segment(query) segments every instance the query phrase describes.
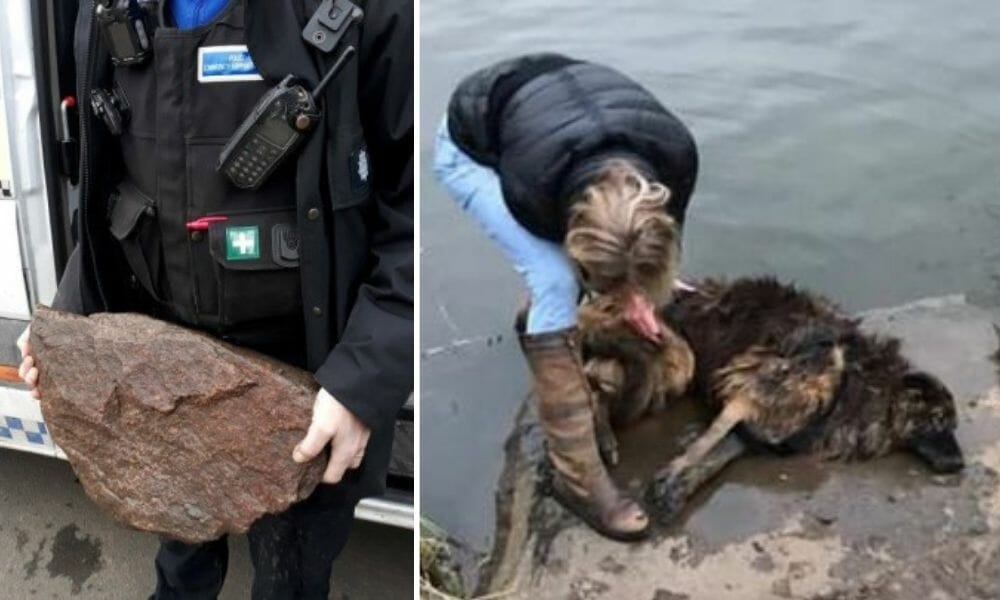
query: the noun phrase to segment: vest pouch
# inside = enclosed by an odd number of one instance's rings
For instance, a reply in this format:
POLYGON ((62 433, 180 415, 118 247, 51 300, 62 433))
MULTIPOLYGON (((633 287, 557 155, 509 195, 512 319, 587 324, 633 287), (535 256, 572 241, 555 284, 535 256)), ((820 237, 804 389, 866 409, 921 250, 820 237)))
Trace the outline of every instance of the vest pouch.
POLYGON ((219 324, 225 328, 231 328, 261 320, 300 318, 302 306, 298 264, 298 234, 294 209, 257 209, 216 215, 225 219, 211 222, 209 226, 209 250, 215 269, 218 292, 219 324))
POLYGON ((109 200, 108 227, 111 233, 118 241, 133 275, 148 294, 156 300, 160 302, 163 269, 161 236, 156 221, 157 210, 154 201, 143 193, 131 182, 123 181, 112 194, 109 200))

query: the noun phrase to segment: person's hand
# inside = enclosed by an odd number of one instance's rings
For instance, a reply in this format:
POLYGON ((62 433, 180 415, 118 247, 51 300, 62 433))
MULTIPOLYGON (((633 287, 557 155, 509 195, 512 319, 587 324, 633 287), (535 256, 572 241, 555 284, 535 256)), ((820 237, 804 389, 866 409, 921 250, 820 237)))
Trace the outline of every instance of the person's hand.
POLYGON ((321 481, 332 484, 340 482, 346 470, 359 467, 363 459, 370 434, 370 429, 331 395, 321 388, 317 394, 314 404, 311 424, 306 435, 293 450, 293 459, 298 463, 305 463, 317 456, 329 443, 332 447, 331 456, 321 481))
POLYGON ((36 399, 40 399, 40 394, 37 388, 38 370, 34 363, 29 340, 30 332, 30 324, 18 338, 16 342, 17 346, 20 351, 22 359, 18 372, 24 383, 28 385, 32 396, 36 399))

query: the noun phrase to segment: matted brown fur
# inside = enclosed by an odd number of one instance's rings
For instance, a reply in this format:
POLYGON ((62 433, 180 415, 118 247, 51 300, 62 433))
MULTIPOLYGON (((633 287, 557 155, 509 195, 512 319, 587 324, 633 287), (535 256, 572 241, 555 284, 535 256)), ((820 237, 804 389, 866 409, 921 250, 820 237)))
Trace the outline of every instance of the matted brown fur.
POLYGON ((691 392, 715 414, 712 425, 659 475, 650 489, 650 497, 668 516, 676 513, 695 490, 750 446, 787 452, 808 453, 831 459, 866 459, 898 450, 913 451, 935 471, 951 472, 963 467, 962 455, 954 436, 957 420, 954 398, 936 377, 914 369, 901 354, 899 340, 863 333, 855 320, 824 298, 766 278, 740 279, 730 283, 709 280, 698 284, 698 291, 681 294, 664 315, 690 345, 697 362, 691 392))
POLYGON ((813 361, 803 360, 793 354, 765 346, 755 346, 733 358, 727 365, 718 369, 713 375, 711 395, 722 407, 738 401, 747 404, 742 410, 741 424, 750 431, 755 438, 771 443, 779 444, 802 431, 812 418, 827 411, 834 402, 836 391, 841 382, 844 368, 843 348, 834 344, 827 353, 823 348, 813 361))
POLYGON ((586 287, 598 293, 608 293, 628 287, 645 291, 658 307, 668 301, 676 275, 680 249, 678 228, 674 220, 665 210, 670 194, 663 184, 649 181, 627 162, 613 160, 594 182, 587 186, 573 204, 564 245, 586 287))
MULTIPOLYGON (((794 360, 793 352, 780 346, 803 328, 824 328, 842 351, 844 364, 833 402, 816 404, 814 410, 788 415, 784 429, 801 433, 812 425, 813 431, 795 442, 799 450, 814 451, 831 458, 863 458, 884 454, 903 445, 915 432, 927 430, 954 431, 956 416, 954 402, 944 385, 930 374, 916 371, 901 354, 899 340, 860 332, 858 320, 847 315, 829 300, 767 278, 734 280, 731 284, 710 280, 698 284, 698 291, 681 295, 667 310, 667 321, 675 326, 691 346, 697 361, 693 391, 715 411, 721 410, 728 397, 717 392, 718 377, 740 357, 752 349, 764 348, 778 356, 794 360), (815 416, 823 416, 822 423, 812 423, 815 416)), ((769 400, 773 410, 791 413, 789 407, 769 400)), ((774 445, 778 440, 756 439, 774 445)))
POLYGON ((749 447, 816 455, 829 459, 866 459, 898 450, 911 450, 937 471, 949 472, 962 467, 962 455, 954 436, 957 418, 953 396, 933 375, 914 369, 901 353, 899 340, 861 332, 858 321, 824 298, 766 278, 726 282, 710 280, 699 283, 696 292, 683 292, 662 313, 668 340, 661 349, 643 340, 624 324, 612 298, 601 298, 580 312, 585 354, 599 396, 631 418, 681 392, 680 382, 691 379, 686 391, 694 395, 713 414, 713 423, 684 453, 658 474, 649 495, 668 514, 675 514, 693 491, 749 447), (648 393, 663 393, 660 399, 647 398, 648 393), (693 356, 693 378, 688 370, 693 356))
POLYGON ((580 307, 578 317, 584 348, 585 368, 594 390, 609 406, 614 425, 622 425, 646 414, 661 412, 671 399, 683 395, 693 378, 695 367, 693 353, 685 340, 661 321, 663 344, 656 345, 642 337, 624 322, 620 309, 612 298, 599 296, 585 302, 580 307))
POLYGON ((597 296, 586 301, 581 305, 578 315, 585 365, 584 369, 593 392, 595 429, 602 456, 610 464, 617 464, 617 441, 612 425, 621 426, 642 416, 659 412, 666 408, 670 400, 683 394, 690 384, 694 374, 694 357, 688 344, 661 320, 662 344, 656 345, 641 336, 624 322, 619 303, 611 296, 597 296))

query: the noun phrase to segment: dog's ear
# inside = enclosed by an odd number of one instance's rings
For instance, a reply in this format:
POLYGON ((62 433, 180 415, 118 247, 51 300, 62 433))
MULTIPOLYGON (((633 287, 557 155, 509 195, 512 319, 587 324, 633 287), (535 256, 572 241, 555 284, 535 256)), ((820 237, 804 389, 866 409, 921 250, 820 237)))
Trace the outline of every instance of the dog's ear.
POLYGON ((657 308, 657 316, 666 324, 675 329, 679 329, 687 309, 687 307, 680 305, 676 300, 657 308))
POLYGON ((905 387, 912 389, 921 393, 951 397, 951 393, 943 382, 935 376, 923 371, 912 370, 903 375, 902 381, 905 387))

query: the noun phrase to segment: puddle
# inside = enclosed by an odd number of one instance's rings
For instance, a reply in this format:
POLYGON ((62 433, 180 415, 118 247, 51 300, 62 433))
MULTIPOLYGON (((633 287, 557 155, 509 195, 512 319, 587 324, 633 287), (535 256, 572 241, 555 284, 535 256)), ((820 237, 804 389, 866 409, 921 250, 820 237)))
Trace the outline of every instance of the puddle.
POLYGON ((50 577, 65 577, 71 581, 73 595, 79 594, 83 590, 83 585, 91 576, 100 571, 103 567, 101 559, 102 553, 102 542, 98 539, 85 534, 81 533, 76 525, 68 525, 61 528, 54 537, 51 548, 51 559, 46 567, 50 577))

